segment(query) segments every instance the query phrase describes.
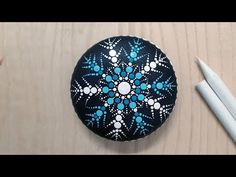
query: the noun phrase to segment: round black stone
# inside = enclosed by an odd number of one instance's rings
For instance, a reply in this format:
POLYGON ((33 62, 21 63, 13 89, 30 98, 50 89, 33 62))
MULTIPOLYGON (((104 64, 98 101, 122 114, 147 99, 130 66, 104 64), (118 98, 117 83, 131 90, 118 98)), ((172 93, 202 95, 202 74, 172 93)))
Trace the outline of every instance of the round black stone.
POLYGON ((72 75, 71 84, 71 96, 73 105, 78 116, 85 125, 96 134, 109 139, 117 141, 125 141, 138 139, 150 134, 162 125, 169 116, 175 104, 177 92, 177 85, 175 73, 169 59, 160 49, 153 44, 143 39, 137 37, 123 36, 116 36, 101 41, 90 48, 82 55, 76 66, 72 75))

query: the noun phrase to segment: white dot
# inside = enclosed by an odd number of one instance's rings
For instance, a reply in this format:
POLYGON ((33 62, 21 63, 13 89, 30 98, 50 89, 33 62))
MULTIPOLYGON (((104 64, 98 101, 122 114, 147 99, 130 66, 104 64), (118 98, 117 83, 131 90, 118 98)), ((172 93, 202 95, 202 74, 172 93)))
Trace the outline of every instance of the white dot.
POLYGON ((102 74, 102 77, 106 77, 106 74, 102 74))
POLYGON ((95 87, 93 87, 92 86, 91 91, 93 94, 97 92, 97 88, 95 87))
POLYGON ((119 83, 117 81, 113 83, 116 85, 119 83))
POLYGON ((116 93, 117 98, 119 95, 119 93, 116 93))
POLYGON ((129 93, 131 89, 130 84, 127 82, 121 82, 118 86, 118 90, 120 94, 125 95, 129 93))
POLYGON ((121 114, 122 111, 120 110, 118 110, 118 114, 121 114))
POLYGON ((115 68, 117 66, 119 65, 116 63, 114 63, 115 68))
POLYGON ((120 77, 119 80, 122 80, 124 78, 120 77))
POLYGON ((125 96, 121 96, 121 99, 125 99, 125 96))
POLYGON ((160 107, 160 103, 158 102, 157 101, 154 105, 154 106, 155 109, 159 109, 160 107))
POLYGON ((128 65, 131 66, 132 64, 133 63, 129 62, 128 65))
POLYGON ((105 103, 104 106, 107 107, 108 105, 109 104, 105 103))
POLYGON ((116 57, 112 57, 112 59, 111 59, 113 63, 117 62, 117 58, 116 57))
POLYGON ((121 128, 121 123, 117 122, 114 124, 115 129, 116 128, 117 129, 121 128))
POLYGON ((89 94, 90 92, 90 88, 89 87, 85 87, 83 91, 84 91, 85 94, 89 94))
POLYGON ((133 83, 133 80, 130 80, 130 83, 133 83))
POLYGON ((116 91, 118 89, 114 88, 113 87, 113 91, 116 91))
POLYGON ((134 91, 132 91, 131 94, 134 94, 134 91))
POLYGON ((91 93, 88 95, 92 96, 94 94, 91 93))
POLYGON ((150 84, 146 87, 151 88, 151 85, 150 84))
POLYGON ((128 95, 127 94, 127 98, 130 98, 132 96, 128 95))
POLYGON ((151 62, 150 65, 151 68, 156 68, 156 63, 155 62, 151 62))
POLYGON ((136 109, 135 107, 134 112, 137 112, 137 108, 136 109))
POLYGON ((145 66, 144 69, 146 72, 150 71, 150 67, 149 66, 145 66))
POLYGON ((144 101, 147 102, 148 100, 149 99, 145 98, 144 101))
POLYGON ((98 92, 101 92, 101 88, 98 88, 98 92))
POLYGON ((111 47, 110 45, 110 49, 113 49, 112 45, 111 47))
POLYGON ((110 56, 115 56, 116 55, 116 51, 114 50, 110 50, 109 53, 110 56))
POLYGON ((149 99, 148 102, 149 105, 153 105, 154 104, 154 100, 153 99, 149 99))
POLYGON ((128 80, 128 77, 125 77, 125 80, 128 80))
POLYGON ((116 118, 117 121, 121 121, 122 120, 122 116, 121 115, 117 115, 116 118))
POLYGON ((152 106, 149 108, 153 109, 155 107, 152 106))
POLYGON ((144 74, 145 72, 146 71, 142 70, 141 73, 144 74))
POLYGON ((134 86, 133 84, 132 88, 136 88, 135 84, 134 86))

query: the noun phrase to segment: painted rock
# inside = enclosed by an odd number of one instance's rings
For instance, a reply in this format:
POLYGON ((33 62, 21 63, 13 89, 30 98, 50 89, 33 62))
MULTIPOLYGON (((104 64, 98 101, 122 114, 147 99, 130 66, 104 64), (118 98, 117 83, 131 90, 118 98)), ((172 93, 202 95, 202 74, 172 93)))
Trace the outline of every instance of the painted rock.
POLYGON ((175 73, 170 61, 164 53, 157 47, 153 44, 141 38, 128 36, 116 36, 104 40, 94 45, 85 52, 80 59, 77 64, 72 75, 71 84, 71 97, 74 108, 78 116, 88 129, 105 138, 117 141, 127 141, 142 138, 150 134, 161 126, 166 120, 174 107, 177 93, 177 85, 175 73))

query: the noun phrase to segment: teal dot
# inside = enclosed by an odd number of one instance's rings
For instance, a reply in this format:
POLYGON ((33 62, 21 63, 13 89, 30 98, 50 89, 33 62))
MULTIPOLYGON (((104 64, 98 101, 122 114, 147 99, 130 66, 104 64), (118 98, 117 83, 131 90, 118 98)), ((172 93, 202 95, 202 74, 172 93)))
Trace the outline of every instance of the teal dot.
POLYGON ((105 86, 105 87, 102 88, 102 92, 104 93, 108 93, 109 92, 109 88, 105 86))
POLYGON ((109 91, 109 96, 111 97, 115 97, 113 96, 115 95, 113 91, 111 91, 110 93, 109 91))
POLYGON ((143 120, 142 119, 140 116, 136 118, 136 122, 139 123, 143 120))
POLYGON ((135 77, 133 73, 132 73, 130 74, 129 75, 129 79, 134 79, 134 77, 135 77))
POLYGON ((152 85, 153 90, 156 86, 155 84, 152 84, 152 85))
POLYGON ((140 86, 140 81, 139 80, 135 80, 134 84, 138 86, 139 84, 140 86))
POLYGON ((138 100, 142 101, 143 99, 144 101, 144 95, 143 94, 139 94, 138 96, 138 100))
POLYGON ((118 75, 113 75, 113 80, 118 80, 118 75))
POLYGON ((114 72, 117 74, 121 72, 121 69, 118 67, 114 69, 114 72))
POLYGON ((94 65, 94 71, 98 72, 100 70, 100 66, 96 65, 95 67, 94 65))
POLYGON ((134 109, 136 107, 136 103, 135 102, 131 102, 129 105, 131 109, 134 109))
POLYGON ((136 111, 134 115, 137 116, 140 114, 137 112, 136 111))
POLYGON ((137 96, 133 95, 131 98, 132 101, 136 101, 137 100, 137 96))
POLYGON ((108 98, 107 102, 110 106, 111 105, 114 103, 114 99, 112 98, 108 98))
POLYGON ((142 83, 140 87, 141 87, 142 90, 145 90, 147 87, 148 86, 144 83, 142 83))
POLYGON ((133 58, 137 57, 137 53, 136 52, 132 52, 131 51, 130 56, 133 58))
POLYGON ((157 89, 162 89, 163 88, 163 84, 161 83, 157 83, 156 86, 157 89))
POLYGON ((135 91, 138 95, 141 91, 141 89, 140 88, 136 88, 135 91))
POLYGON ((119 110, 123 110, 124 108, 124 104, 120 103, 117 105, 117 107, 119 110))
POLYGON ((120 98, 115 98, 115 102, 118 103, 120 103, 120 98))
POLYGON ((130 58, 129 61, 132 62, 135 60, 132 58, 130 58))
POLYGON ((108 82, 112 81, 112 77, 109 75, 106 76, 106 81, 108 82))
POLYGON ((142 75, 141 73, 136 73, 136 75, 135 75, 137 79, 139 79, 143 76, 142 75))
POLYGON ((128 66, 127 68, 126 66, 126 71, 127 73, 131 73, 133 69, 131 68, 133 67, 128 66))
POLYGON ((100 110, 97 110, 96 114, 98 115, 96 116, 102 116, 103 114, 104 113, 100 110))
POLYGON ((103 73, 104 72, 100 70, 98 73, 98 74, 102 75, 103 73))
POLYGON ((105 111, 105 107, 103 105, 101 108, 102 111, 105 111))
POLYGON ((93 121, 96 119, 92 118, 92 122, 93 121))
POLYGON ((129 104, 129 100, 127 99, 125 99, 124 102, 125 105, 128 105, 129 104))
POLYGON ((114 85, 111 81, 108 86, 110 87, 108 88, 113 88, 114 86, 114 85))
POLYGON ((124 71, 122 71, 121 74, 122 77, 125 77, 126 76, 126 72, 124 71))
POLYGON ((92 64, 91 63, 91 67, 94 67, 96 65, 92 64))

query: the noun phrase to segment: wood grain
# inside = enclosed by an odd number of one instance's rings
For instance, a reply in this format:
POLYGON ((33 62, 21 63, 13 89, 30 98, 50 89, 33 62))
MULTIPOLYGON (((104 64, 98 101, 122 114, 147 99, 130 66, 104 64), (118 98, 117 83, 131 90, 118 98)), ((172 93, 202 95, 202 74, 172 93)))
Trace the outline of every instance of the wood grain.
POLYGON ((208 63, 223 79, 236 96, 236 23, 0 23, 0 58, 5 57, 0 67, 0 154, 124 154, 128 153, 135 154, 236 154, 236 146, 229 137, 196 91, 194 86, 203 79, 195 63, 195 56, 198 56, 208 63), (70 96, 70 81, 72 72, 77 61, 87 48, 99 41, 114 35, 136 35, 147 39, 155 43, 168 55, 172 62, 178 79, 178 96, 176 106, 169 119, 160 129, 142 140, 122 143, 109 141, 99 137, 88 130, 77 117, 72 106, 70 96))

